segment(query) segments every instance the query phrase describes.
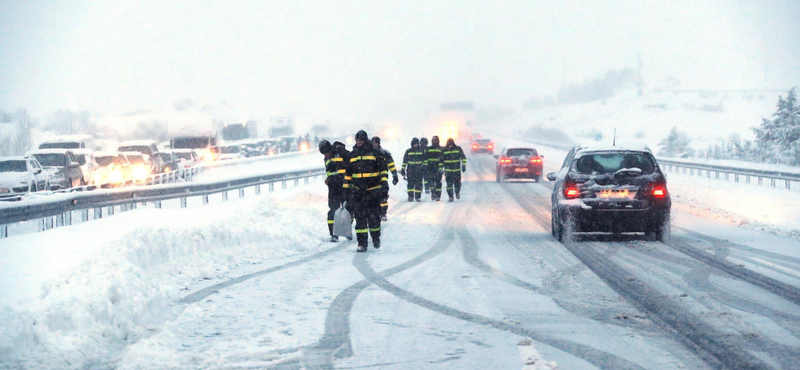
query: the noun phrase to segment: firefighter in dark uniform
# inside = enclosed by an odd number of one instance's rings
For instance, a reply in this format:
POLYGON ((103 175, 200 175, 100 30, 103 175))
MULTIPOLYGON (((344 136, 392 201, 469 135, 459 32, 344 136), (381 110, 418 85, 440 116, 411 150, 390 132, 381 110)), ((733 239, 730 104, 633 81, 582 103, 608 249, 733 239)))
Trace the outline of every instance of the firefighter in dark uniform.
POLYGON ((453 196, 455 192, 455 198, 460 199, 461 181, 461 173, 466 171, 466 158, 461 147, 455 145, 454 141, 451 137, 447 142, 442 154, 442 160, 444 164, 445 177, 447 186, 446 190, 449 197, 449 202, 453 202, 453 196))
POLYGON ((334 242, 338 241, 338 237, 333 234, 334 212, 341 207, 346 198, 346 192, 343 188, 344 179, 349 153, 346 149, 343 143, 337 141, 332 146, 328 140, 321 140, 318 146, 320 153, 324 155, 326 172, 326 176, 325 183, 328 187, 328 201, 329 209, 327 217, 328 226, 331 238, 330 241, 334 242))
POLYGON ((423 153, 420 149, 419 145, 419 141, 417 138, 413 138, 411 144, 411 148, 407 149, 404 155, 401 173, 408 182, 407 189, 409 202, 416 201, 421 201, 422 185, 422 180, 424 173, 423 163, 424 159, 423 153))
POLYGON ((430 194, 431 190, 428 181, 429 175, 427 172, 427 161, 425 157, 425 153, 428 147, 428 142, 427 138, 423 137, 424 138, 420 138, 420 148, 423 154, 423 173, 422 182, 423 190, 425 194, 430 194))
POLYGON ((428 147, 425 153, 425 162, 427 167, 428 185, 431 190, 431 200, 440 201, 441 199, 442 176, 444 169, 442 159, 442 148, 440 145, 438 136, 433 136, 431 141, 431 146, 428 147))
MULTIPOLYGON (((383 171, 381 174, 382 177, 388 177, 388 173, 391 172, 393 178, 391 183, 395 185, 399 182, 394 160, 390 152, 381 147, 380 137, 374 136, 371 140, 374 147, 387 165, 388 171, 383 171)), ((388 203, 389 193, 389 189, 387 186, 382 196, 380 205, 381 207, 381 221, 387 221, 388 203)))
POLYGON ((381 211, 380 202, 385 190, 388 189, 388 167, 378 152, 372 145, 367 134, 364 130, 359 130, 355 137, 355 145, 351 151, 344 179, 343 188, 349 191, 347 208, 351 211, 355 218, 355 228, 358 245, 357 252, 366 252, 370 234, 372 238, 374 248, 380 248, 381 223, 381 211))

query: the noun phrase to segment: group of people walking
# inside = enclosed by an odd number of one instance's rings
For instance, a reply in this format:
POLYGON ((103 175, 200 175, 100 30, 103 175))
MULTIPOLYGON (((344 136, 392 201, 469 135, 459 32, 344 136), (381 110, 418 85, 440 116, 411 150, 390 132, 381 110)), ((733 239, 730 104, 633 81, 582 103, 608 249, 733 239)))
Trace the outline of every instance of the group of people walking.
MULTIPOLYGON (((370 235, 375 249, 380 248, 381 222, 387 220, 389 184, 388 177, 392 174, 392 185, 399 183, 396 167, 391 153, 381 147, 381 139, 376 136, 370 140, 364 129, 355 134, 355 144, 349 152, 343 143, 337 141, 332 144, 326 140, 319 141, 319 152, 324 155, 326 172, 325 183, 328 187, 328 202, 329 208, 327 220, 332 243, 339 240, 333 233, 334 217, 336 211, 344 205, 355 220, 355 231, 358 244, 357 252, 366 252, 370 235)), ((431 193, 431 199, 439 201, 441 197, 442 176, 444 173, 449 201, 460 199, 461 181, 461 172, 466 171, 466 158, 461 148, 450 138, 445 147, 439 147, 439 137, 433 136, 431 146, 427 146, 427 140, 423 138, 424 147, 416 137, 411 141, 411 147, 405 153, 400 173, 408 183, 408 202, 421 201, 422 192, 431 193)))
POLYGON ((418 139, 413 137, 410 148, 406 150, 402 164, 401 173, 408 182, 408 202, 421 201, 422 193, 431 194, 431 200, 440 201, 442 190, 442 176, 444 175, 448 197, 450 202, 460 198, 461 184, 461 173, 466 171, 466 158, 462 149, 450 137, 444 147, 441 147, 438 136, 433 136, 429 147, 426 138, 418 139))

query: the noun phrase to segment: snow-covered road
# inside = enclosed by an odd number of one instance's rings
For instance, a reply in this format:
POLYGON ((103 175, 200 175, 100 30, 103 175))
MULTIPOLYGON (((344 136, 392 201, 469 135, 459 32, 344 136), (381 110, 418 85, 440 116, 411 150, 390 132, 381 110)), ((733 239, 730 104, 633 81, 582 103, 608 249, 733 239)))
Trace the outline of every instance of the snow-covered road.
MULTIPOLYGON (((75 341, 68 361, 52 359, 71 346, 44 345, 43 362, 37 363, 37 353, 13 363, 0 361, 0 366, 31 368, 43 363, 78 368, 158 369, 359 369, 635 369, 796 368, 800 355, 800 258, 796 240, 744 230, 676 211, 672 239, 666 244, 645 241, 634 234, 621 237, 588 236, 564 245, 550 237, 550 183, 513 182, 496 184, 492 156, 470 156, 461 200, 451 203, 393 201, 405 198, 404 182, 393 188, 388 222, 384 224, 382 249, 356 255, 354 242, 324 243, 325 187, 319 184, 244 199, 208 206, 208 221, 220 235, 203 231, 204 248, 196 254, 189 245, 177 244, 192 264, 181 267, 190 279, 172 274, 173 262, 142 262, 134 245, 101 267, 118 269, 121 277, 143 273, 120 263, 135 257, 136 265, 157 266, 164 277, 155 298, 139 297, 132 317, 166 309, 160 320, 147 320, 146 330, 125 330, 125 338, 106 345, 101 338, 89 338, 111 349, 98 350, 75 341), (211 260, 219 273, 203 273, 204 260, 211 260)), ((106 298, 110 289, 76 271, 71 280, 96 287, 106 298)), ((108 319, 94 318, 97 335, 122 335, 97 323, 108 319)), ((60 320, 59 330, 75 332, 82 321, 72 318, 68 324, 60 320)), ((24 345, 38 348, 33 342, 53 343, 37 331, 24 345)), ((560 164, 560 158, 547 154, 547 170, 560 164)), ((92 316, 102 300, 94 297, 86 315, 92 316)), ((105 220, 109 227, 137 213, 105 220)), ((123 292, 114 305, 132 306, 123 292)), ((22 317, 44 317, 50 326, 52 311, 22 317)), ((27 331, 14 329, 13 337, 27 338, 27 331)), ((162 210, 175 213, 161 218, 176 217, 189 210, 162 210)), ((51 283, 49 295, 66 287, 51 283)), ((154 256, 147 259, 158 261, 181 256, 154 256)), ((134 327, 139 320, 118 323, 134 327)), ((90 267, 105 261, 100 255, 90 267)), ((7 321, 20 327, 24 320, 7 321)), ((172 228, 188 236, 193 232, 172 228)))
MULTIPOLYGON (((494 160, 487 156, 472 156, 461 201, 454 203, 393 203, 384 232, 384 248, 357 255, 353 243, 322 243, 319 253, 209 288, 193 296, 184 312, 157 333, 128 348, 119 364, 122 369, 155 368, 426 368, 469 369, 502 368, 563 369, 766 368, 792 368, 800 358, 800 312, 796 276, 785 274, 785 286, 755 285, 762 276, 735 264, 714 266, 732 253, 747 254, 747 248, 678 229, 671 246, 630 237, 624 239, 586 238, 566 247, 549 237, 549 184, 494 183, 494 160), (681 250, 699 253, 699 260, 681 250)), ((753 251, 747 258, 763 261, 775 270, 798 271, 795 259, 753 251)), ((402 189, 394 188, 394 199, 402 199, 402 189)))

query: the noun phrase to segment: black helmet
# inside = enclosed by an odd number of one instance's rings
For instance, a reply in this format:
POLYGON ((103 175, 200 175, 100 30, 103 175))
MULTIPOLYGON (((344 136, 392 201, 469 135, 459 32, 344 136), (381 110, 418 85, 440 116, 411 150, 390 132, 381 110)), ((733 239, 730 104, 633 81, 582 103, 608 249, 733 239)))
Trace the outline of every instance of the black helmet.
POLYGON ((377 136, 373 136, 371 140, 374 145, 378 145, 378 147, 381 143, 381 139, 377 136))
POLYGON ((321 154, 326 154, 330 152, 332 147, 329 141, 325 140, 323 140, 319 142, 319 150, 321 154))
POLYGON ((369 138, 367 133, 363 130, 359 130, 356 134, 355 136, 355 140, 358 141, 358 140, 369 141, 369 138))
POLYGON ((412 139, 411 144, 412 147, 415 146, 419 145, 419 139, 415 137, 415 138, 412 139))
POLYGON ((438 146, 439 144, 439 137, 437 136, 433 136, 431 141, 432 145, 438 146))
POLYGON ((446 146, 453 145, 455 145, 454 139, 450 138, 447 141, 446 146))
POLYGON ((428 141, 427 138, 424 137, 420 139, 420 145, 422 146, 426 146, 428 145, 428 141))

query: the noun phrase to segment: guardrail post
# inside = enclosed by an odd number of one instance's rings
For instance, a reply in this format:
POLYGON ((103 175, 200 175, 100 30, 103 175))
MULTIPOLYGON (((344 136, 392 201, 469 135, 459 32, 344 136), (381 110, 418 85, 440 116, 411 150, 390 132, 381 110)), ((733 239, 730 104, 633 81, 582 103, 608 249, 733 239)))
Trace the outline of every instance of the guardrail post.
POLYGON ((137 209, 137 203, 135 201, 130 204, 130 209, 133 210, 137 209))
POLYGON ((161 201, 155 201, 154 204, 156 209, 160 209, 162 208, 161 205, 161 201))
POLYGON ((96 207, 98 208, 94 208, 94 219, 101 219, 102 217, 102 207, 96 207))
POLYGON ((209 196, 207 194, 203 194, 205 195, 202 195, 202 201, 203 205, 207 205, 209 202, 209 196))
POLYGON ((287 182, 288 181, 284 180, 282 182, 282 189, 286 189, 287 187, 287 182))
POLYGON ((776 183, 775 179, 773 178, 770 179, 771 187, 775 187, 776 183))
POLYGON ((71 210, 66 213, 66 221, 68 226, 71 226, 73 223, 73 210, 72 212, 71 210))
POLYGON ((81 214, 82 222, 88 222, 89 220, 89 209, 83 209, 82 211, 81 209, 81 214))
POLYGON ((239 188, 239 198, 244 198, 245 196, 245 192, 244 188, 239 188))
POLYGON ((2 225, 0 225, 0 238, 7 238, 8 236, 8 225, 4 224, 2 225))
POLYGON ((114 206, 111 206, 107 207, 107 213, 110 217, 111 216, 115 214, 115 211, 114 206))
POLYGON ((763 184, 763 178, 760 176, 758 176, 758 184, 761 185, 763 184))
POLYGON ((299 179, 294 179, 294 184, 295 188, 297 186, 299 186, 299 179))
POLYGON ((725 180, 729 180, 729 173, 727 172, 725 172, 725 180))
POLYGON ((56 216, 55 225, 55 227, 61 227, 65 226, 65 218, 64 214, 60 214, 56 216))
POLYGON ((40 218, 42 219, 39 219, 38 224, 37 231, 40 232, 45 231, 46 229, 45 219, 44 218, 40 218))
POLYGON ((789 179, 786 179, 785 182, 785 188, 788 190, 790 190, 790 186, 791 182, 789 179))
POLYGON ((181 208, 186 208, 187 206, 187 198, 185 197, 181 197, 180 200, 180 204, 181 208))
POLYGON ((739 180, 739 174, 734 174, 735 179, 735 183, 736 181, 738 184, 739 180))
POLYGON ((269 192, 273 192, 274 190, 274 183, 270 182, 272 183, 269 183, 269 192))
POLYGON ((693 176, 694 176, 694 169, 692 168, 690 168, 690 175, 693 176))
POLYGON ((222 199, 223 201, 227 201, 228 199, 228 195, 227 191, 222 191, 222 199))
POLYGON ((304 184, 309 184, 309 177, 305 177, 304 180, 304 184))
POLYGON ((260 195, 261 193, 260 185, 256 185, 255 188, 255 193, 256 195, 260 195))
POLYGON ((716 171, 715 174, 715 178, 718 179, 719 179, 720 172, 718 171, 716 171))

